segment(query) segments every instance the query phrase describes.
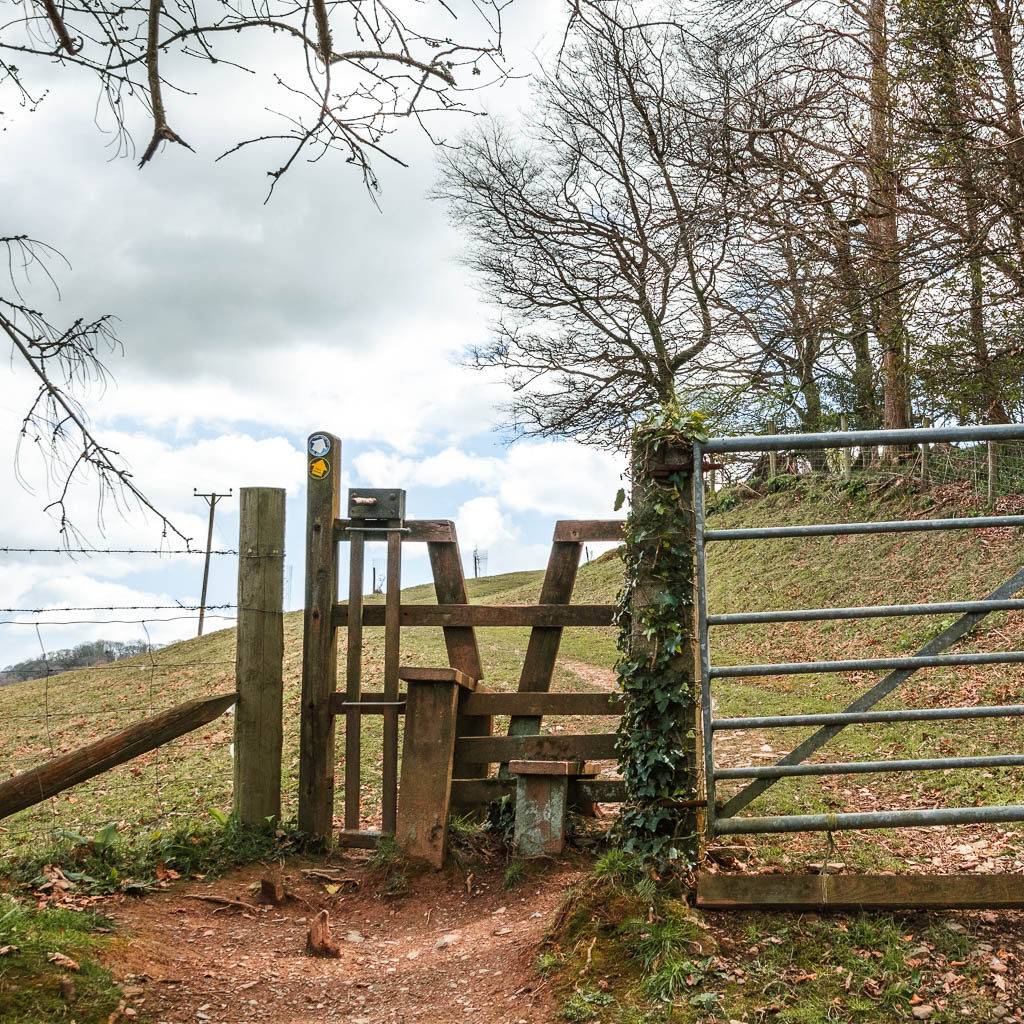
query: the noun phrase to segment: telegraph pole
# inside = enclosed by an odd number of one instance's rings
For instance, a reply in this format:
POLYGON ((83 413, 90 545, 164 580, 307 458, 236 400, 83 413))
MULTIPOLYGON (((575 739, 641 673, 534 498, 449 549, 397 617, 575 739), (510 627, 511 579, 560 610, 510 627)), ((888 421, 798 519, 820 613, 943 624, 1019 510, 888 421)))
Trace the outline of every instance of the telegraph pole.
POLYGON ((212 543, 212 537, 216 504, 221 499, 231 497, 233 489, 229 488, 229 493, 218 493, 214 492, 204 493, 198 492, 194 487, 194 496, 203 498, 209 506, 209 521, 204 570, 201 594, 197 635, 201 636, 203 632, 212 543))

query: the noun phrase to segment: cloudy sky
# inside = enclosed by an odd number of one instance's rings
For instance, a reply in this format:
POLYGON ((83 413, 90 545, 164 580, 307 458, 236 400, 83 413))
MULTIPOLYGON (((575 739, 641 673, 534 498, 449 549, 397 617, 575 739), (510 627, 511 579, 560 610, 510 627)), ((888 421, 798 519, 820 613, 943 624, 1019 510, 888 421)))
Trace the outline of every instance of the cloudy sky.
MULTIPOLYGON (((116 313, 125 352, 108 360, 114 382, 87 395, 97 435, 129 461, 139 487, 200 546, 205 536, 205 506, 192 492, 256 486, 287 487, 290 608, 302 607, 306 435, 324 428, 343 438, 343 486, 404 486, 411 517, 455 519, 465 562, 476 545, 488 551, 490 574, 544 566, 555 518, 609 517, 620 480, 617 459, 567 442, 505 442, 498 406, 508 396, 501 382, 460 366, 465 346, 485 339, 489 314, 457 260, 460 242, 441 205, 426 198, 437 168, 431 146, 410 127, 397 144, 410 169, 380 166, 383 190, 378 211, 342 159, 295 167, 264 205, 272 154, 264 149, 215 163, 226 141, 233 141, 265 83, 197 81, 198 98, 176 97, 177 127, 198 152, 167 146, 145 170, 116 155, 102 120, 95 126, 95 84, 82 76, 35 77, 50 89, 35 113, 2 103, 0 193, 11 198, 0 234, 27 234, 58 247, 72 266, 52 265, 61 289, 60 298, 37 276, 28 293, 56 319, 116 313)), ((66 558, 0 554, 0 608, 196 604, 203 560, 192 556, 66 558)), ((58 529, 41 511, 48 500, 44 467, 31 452, 21 454, 21 484, 14 471, 18 425, 33 391, 28 374, 11 361, 0 396, 0 472, 5 483, 0 511, 0 547, 53 547, 58 529)), ((525 74, 560 41, 564 13, 551 0, 517 0, 506 14, 506 50, 511 67, 525 74)), ((134 511, 122 516, 108 506, 101 531, 90 487, 75 492, 77 516, 94 546, 160 547, 161 524, 134 511)), ((43 622, 43 644, 50 650, 97 637, 138 638, 138 625, 53 625, 74 618, 137 618, 136 613, 83 615, 55 611, 45 616, 3 612, 4 621, 43 622)), ((39 652, 40 641, 33 625, 0 625, 0 667, 39 652)), ((492 113, 510 117, 529 100, 525 78, 488 91, 478 102, 492 113)), ((235 559, 214 558, 209 601, 214 604, 234 602, 235 559)), ((192 634, 195 622, 154 610, 147 625, 154 641, 192 634)), ((237 498, 219 504, 214 547, 234 548, 237 541, 237 498)), ((426 553, 408 545, 403 569, 407 583, 426 579, 426 553)), ((442 130, 451 137, 465 124, 448 119, 442 130)), ((384 558, 371 547, 366 569, 384 558)))

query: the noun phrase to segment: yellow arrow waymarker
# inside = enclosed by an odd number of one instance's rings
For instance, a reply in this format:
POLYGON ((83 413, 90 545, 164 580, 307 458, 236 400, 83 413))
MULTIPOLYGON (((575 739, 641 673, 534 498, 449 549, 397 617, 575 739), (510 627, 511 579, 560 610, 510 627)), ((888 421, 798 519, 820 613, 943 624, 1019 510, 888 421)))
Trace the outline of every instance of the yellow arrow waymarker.
POLYGON ((330 469, 330 462, 324 458, 317 458, 310 462, 309 467, 310 476, 316 479, 322 479, 328 476, 330 469))

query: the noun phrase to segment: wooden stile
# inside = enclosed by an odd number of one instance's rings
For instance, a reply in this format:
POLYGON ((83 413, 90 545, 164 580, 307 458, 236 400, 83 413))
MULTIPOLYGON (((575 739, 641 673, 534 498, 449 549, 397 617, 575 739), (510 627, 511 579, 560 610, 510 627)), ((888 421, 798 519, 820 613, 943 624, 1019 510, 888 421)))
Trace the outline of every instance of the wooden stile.
POLYGON ((0 784, 0 819, 32 806, 62 791, 165 744, 214 720, 235 703, 237 694, 231 693, 204 699, 194 700, 152 716, 68 754, 60 756, 0 784))
POLYGON ((240 494, 238 597, 238 620, 236 634, 236 686, 238 698, 234 719, 235 754, 234 759, 233 813, 244 823, 257 824, 281 815, 281 766, 283 735, 283 582, 285 522, 285 489, 276 488, 242 488, 240 494))
POLYGON ((339 516, 341 460, 341 443, 337 437, 324 433, 331 445, 328 475, 319 477, 313 474, 314 455, 307 458, 307 495, 306 558, 298 817, 299 827, 309 836, 329 841, 333 828, 335 757, 334 717, 330 708, 330 699, 336 688, 337 645, 332 613, 337 597, 337 538, 335 526, 339 516))

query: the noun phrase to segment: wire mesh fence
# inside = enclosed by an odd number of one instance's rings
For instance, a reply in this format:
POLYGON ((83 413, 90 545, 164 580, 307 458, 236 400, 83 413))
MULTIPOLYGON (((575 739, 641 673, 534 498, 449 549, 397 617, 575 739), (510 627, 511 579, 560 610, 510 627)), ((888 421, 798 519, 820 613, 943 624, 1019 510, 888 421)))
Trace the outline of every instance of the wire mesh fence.
MULTIPOLYGON (((784 451, 718 455, 706 467, 706 484, 713 493, 729 490, 767 492, 783 487, 794 478, 815 474, 848 481, 871 479, 877 483, 902 484, 921 491, 954 491, 992 505, 1000 499, 1024 494, 1024 440, 981 442, 948 442, 884 449, 880 447, 861 447, 826 449, 819 451, 784 451)), ((780 435, 801 433, 801 428, 776 429, 780 435)))

